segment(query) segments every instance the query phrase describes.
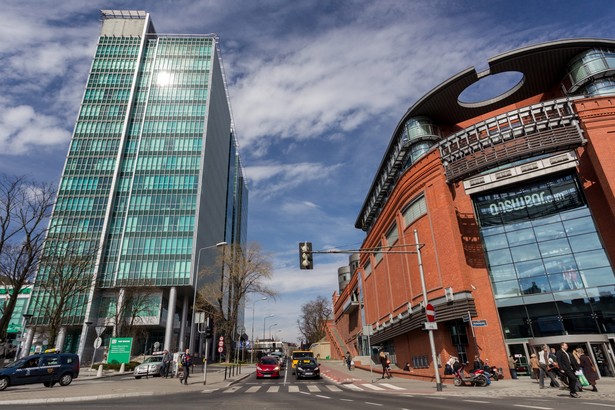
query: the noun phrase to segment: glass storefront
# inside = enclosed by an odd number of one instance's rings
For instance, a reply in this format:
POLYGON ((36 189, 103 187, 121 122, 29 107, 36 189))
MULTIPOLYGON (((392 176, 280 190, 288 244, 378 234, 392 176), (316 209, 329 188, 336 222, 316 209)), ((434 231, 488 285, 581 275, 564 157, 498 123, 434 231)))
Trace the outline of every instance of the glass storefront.
POLYGON ((595 334, 615 332, 615 319, 610 313, 615 305, 615 277, 575 174, 555 176, 473 196, 489 267, 489 272, 506 339, 542 337, 572 334, 595 334))

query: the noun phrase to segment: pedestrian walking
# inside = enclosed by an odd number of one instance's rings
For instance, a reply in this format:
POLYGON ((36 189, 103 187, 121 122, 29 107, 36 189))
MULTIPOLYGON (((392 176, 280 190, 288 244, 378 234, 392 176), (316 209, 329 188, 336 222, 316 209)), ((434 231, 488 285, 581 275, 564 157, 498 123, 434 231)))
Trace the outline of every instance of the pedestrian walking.
POLYGON ((512 355, 509 355, 508 361, 510 373, 512 379, 517 379, 517 375, 516 366, 517 362, 516 361, 512 355))
POLYGON ((180 378, 180 385, 183 381, 183 384, 187 385, 189 383, 187 382, 189 375, 190 371, 190 367, 192 364, 192 359, 190 355, 190 350, 188 349, 187 348, 181 359, 181 362, 183 370, 183 378, 180 378))
POLYGON ((349 351, 347 351, 345 355, 345 361, 347 365, 348 369, 348 370, 352 370, 352 359, 351 355, 349 351))
POLYGON ((584 353, 584 349, 580 347, 574 350, 576 350, 580 359, 580 367, 585 377, 589 383, 592 387, 592 392, 597 392, 596 382, 598 378, 598 374, 594 365, 590 357, 584 353))
POLYGON ((539 383, 540 389, 545 389, 544 382, 545 376, 548 376, 550 379, 550 387, 559 387, 559 384, 556 379, 553 373, 549 369, 549 365, 553 365, 553 359, 550 359, 549 354, 549 348, 546 344, 541 346, 541 350, 538 355, 539 369, 539 383))
POLYGON ((568 352, 568 345, 566 342, 562 342, 560 346, 560 350, 556 352, 557 361, 560 370, 564 372, 568 380, 569 393, 570 397, 575 398, 581 397, 577 394, 576 389, 577 381, 575 373, 578 369, 576 361, 568 352))
POLYGON ((532 378, 536 379, 538 383, 540 372, 539 361, 537 355, 533 352, 530 357, 530 363, 532 374, 532 378))
POLYGON ((381 363, 382 367, 382 379, 386 378, 384 377, 391 378, 390 366, 391 362, 388 356, 389 355, 386 355, 384 351, 381 351, 379 355, 379 359, 381 363))
POLYGON ((168 376, 170 366, 173 359, 171 354, 170 354, 168 350, 165 349, 163 353, 162 363, 161 374, 162 377, 167 378, 168 376))

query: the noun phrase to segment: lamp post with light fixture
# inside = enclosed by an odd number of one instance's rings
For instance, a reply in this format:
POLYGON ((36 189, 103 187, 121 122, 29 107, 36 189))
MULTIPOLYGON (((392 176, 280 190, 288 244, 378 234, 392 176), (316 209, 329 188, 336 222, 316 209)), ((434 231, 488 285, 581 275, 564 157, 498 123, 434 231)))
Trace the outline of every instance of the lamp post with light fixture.
MULTIPOLYGON (((223 241, 211 246, 200 248, 198 252, 197 261, 195 269, 194 290, 192 309, 192 314, 191 327, 189 347, 191 353, 195 354, 194 346, 196 333, 196 327, 195 320, 196 308, 198 285, 201 251, 219 247, 227 245, 227 242, 223 241)), ((165 350, 169 348, 168 346, 164 346, 165 350)), ((207 352, 204 353, 207 355, 207 352)))
POLYGON ((269 326, 270 335, 270 339, 272 339, 272 332, 271 328, 278 325, 277 323, 273 324, 269 326))
POLYGON ((267 338, 266 337, 266 326, 265 324, 267 319, 275 316, 274 314, 270 314, 270 315, 264 317, 263 323, 264 321, 263 328, 263 339, 267 338))
POLYGON ((251 361, 253 364, 254 360, 254 320, 255 304, 260 301, 263 301, 269 299, 266 297, 262 297, 262 298, 253 302, 252 307, 252 328, 250 338, 251 336, 251 361))

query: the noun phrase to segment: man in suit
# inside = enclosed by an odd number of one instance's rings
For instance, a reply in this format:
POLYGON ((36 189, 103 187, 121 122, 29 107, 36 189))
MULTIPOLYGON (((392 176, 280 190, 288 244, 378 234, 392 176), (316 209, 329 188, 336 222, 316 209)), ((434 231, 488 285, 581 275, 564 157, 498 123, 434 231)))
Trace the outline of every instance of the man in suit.
POLYGON ((578 366, 576 360, 572 359, 567 351, 568 350, 568 346, 566 342, 562 342, 559 349, 556 354, 557 360, 559 367, 566 375, 568 379, 568 388, 569 386, 570 397, 576 398, 580 397, 576 392, 576 387, 577 379, 575 373, 576 370, 578 370, 578 366))

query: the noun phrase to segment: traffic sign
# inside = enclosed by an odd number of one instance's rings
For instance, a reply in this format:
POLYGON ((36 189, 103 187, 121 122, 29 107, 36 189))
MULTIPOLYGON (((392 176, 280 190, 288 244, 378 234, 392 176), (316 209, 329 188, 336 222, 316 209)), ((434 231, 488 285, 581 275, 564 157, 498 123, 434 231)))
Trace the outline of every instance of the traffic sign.
POLYGON ((223 347, 224 345, 224 343, 221 339, 218 343, 219 348, 220 347, 223 347))
POLYGON ((472 320, 472 327, 483 327, 487 326, 487 320, 472 320))
POLYGON ((224 336, 220 336, 219 339, 221 341, 225 340, 224 339, 224 336))
POLYGON ((435 311, 433 305, 427 303, 425 313, 426 311, 426 317, 428 322, 435 322, 435 311))
POLYGON ((224 347, 218 347, 218 352, 221 353, 222 353, 224 349, 222 348, 224 347))
POLYGON ((470 315, 469 313, 462 315, 463 322, 469 322, 470 320, 470 315))
POLYGON ((97 337, 94 342, 94 348, 97 349, 101 347, 102 343, 102 339, 101 337, 97 337))
POLYGON ((437 324, 436 322, 424 322, 424 330, 436 330, 438 329, 437 324))

